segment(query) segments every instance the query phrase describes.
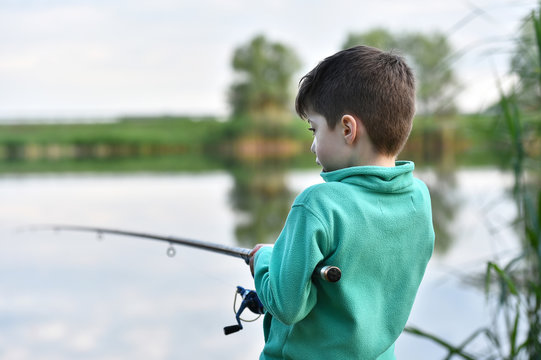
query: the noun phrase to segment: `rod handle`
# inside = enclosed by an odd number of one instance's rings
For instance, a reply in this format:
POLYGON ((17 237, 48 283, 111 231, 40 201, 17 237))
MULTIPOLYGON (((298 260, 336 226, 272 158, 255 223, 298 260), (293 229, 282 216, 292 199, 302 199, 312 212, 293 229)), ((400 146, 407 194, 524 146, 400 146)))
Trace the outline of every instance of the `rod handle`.
MULTIPOLYGON (((333 283, 338 282, 341 278, 342 273, 340 268, 336 266, 330 265, 325 265, 321 266, 317 266, 312 275, 313 278, 320 278, 325 281, 333 283)), ((247 256, 242 258, 245 260, 246 264, 250 264, 250 258, 251 257, 247 256)))
POLYGON ((313 276, 318 277, 319 277, 324 280, 332 283, 337 282, 340 280, 341 276, 341 269, 336 266, 328 265, 324 265, 326 266, 321 266, 316 268, 314 272, 313 276))

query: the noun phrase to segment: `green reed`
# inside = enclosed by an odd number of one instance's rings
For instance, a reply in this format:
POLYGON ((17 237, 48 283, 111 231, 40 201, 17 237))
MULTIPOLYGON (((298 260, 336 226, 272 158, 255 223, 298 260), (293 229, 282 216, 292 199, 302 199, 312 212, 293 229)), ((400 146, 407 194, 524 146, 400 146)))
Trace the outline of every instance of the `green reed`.
MULTIPOLYGON (((512 167, 514 175, 513 197, 517 208, 517 218, 514 224, 521 240, 519 254, 505 262, 489 261, 486 265, 486 271, 484 275, 484 286, 487 303, 491 301, 496 305, 492 307, 493 323, 488 327, 479 328, 458 345, 454 345, 438 336, 414 327, 407 327, 406 332, 434 341, 447 350, 446 360, 455 357, 469 360, 486 359, 541 359, 541 191, 533 176, 539 169, 539 159, 532 158, 525 147, 525 140, 539 135, 535 127, 525 126, 525 122, 537 124, 541 123, 541 111, 532 112, 521 108, 515 91, 506 94, 502 89, 499 106, 509 141, 508 151, 512 157, 512 167), (479 354, 478 346, 474 349, 474 343, 481 339, 485 340, 486 348, 479 354)), ((537 77, 541 90, 541 11, 532 11, 531 20, 534 28, 535 40, 534 45, 537 51, 538 63, 532 71, 537 77)))

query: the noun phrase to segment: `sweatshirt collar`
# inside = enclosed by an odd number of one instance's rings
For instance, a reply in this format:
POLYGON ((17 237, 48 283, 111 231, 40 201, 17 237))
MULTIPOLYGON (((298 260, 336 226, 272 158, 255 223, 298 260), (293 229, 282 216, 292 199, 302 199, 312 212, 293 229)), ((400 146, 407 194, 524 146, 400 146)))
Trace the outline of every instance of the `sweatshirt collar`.
POLYGON ((322 172, 321 175, 325 182, 342 182, 354 184, 378 192, 399 192, 412 185, 413 181, 413 177, 414 163, 410 161, 396 161, 395 167, 365 166, 350 167, 329 172, 322 172))

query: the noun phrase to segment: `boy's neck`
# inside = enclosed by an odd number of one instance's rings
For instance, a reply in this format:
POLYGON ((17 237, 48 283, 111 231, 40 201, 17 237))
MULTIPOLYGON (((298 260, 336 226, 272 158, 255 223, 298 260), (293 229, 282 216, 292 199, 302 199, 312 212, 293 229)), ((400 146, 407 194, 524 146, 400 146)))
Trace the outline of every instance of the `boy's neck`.
POLYGON ((359 166, 373 166, 390 167, 394 167, 395 165, 395 157, 389 157, 381 155, 378 156, 376 156, 361 162, 363 163, 359 166))
POLYGON ((393 167, 395 166, 396 155, 387 155, 377 151, 370 138, 366 130, 359 120, 359 128, 355 143, 351 149, 352 151, 352 155, 351 159, 354 164, 358 166, 370 166, 393 167))
POLYGON ((357 156, 354 156, 351 162, 350 161, 351 166, 370 166, 391 167, 395 167, 396 156, 389 156, 379 153, 372 151, 367 151, 363 152, 357 153, 357 156))

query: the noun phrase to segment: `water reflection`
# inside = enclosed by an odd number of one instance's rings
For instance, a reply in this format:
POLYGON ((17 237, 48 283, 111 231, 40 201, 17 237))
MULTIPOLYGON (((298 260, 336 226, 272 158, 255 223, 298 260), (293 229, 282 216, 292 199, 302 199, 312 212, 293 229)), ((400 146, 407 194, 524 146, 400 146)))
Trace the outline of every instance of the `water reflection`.
POLYGON ((425 180, 429 188, 431 197, 433 221, 435 233, 435 253, 445 254, 452 246, 453 240, 451 225, 455 219, 456 215, 460 210, 460 200, 454 196, 457 184, 456 179, 456 174, 457 170, 453 167, 445 166, 450 163, 443 162, 430 169, 432 176, 425 180))
MULTIPOLYGON (((286 160, 266 159, 259 161, 243 161, 236 159, 211 157, 204 154, 196 154, 156 157, 72 160, 64 160, 52 162, 41 161, 36 163, 27 161, 0 163, 0 172, 13 172, 17 173, 36 172, 123 172, 127 173, 142 172, 202 172, 225 170, 230 174, 233 180, 233 187, 229 195, 232 207, 237 211, 235 233, 239 246, 250 247, 258 243, 274 242, 280 232, 294 198, 299 193, 292 190, 284 177, 291 168, 318 170, 313 158, 308 152, 301 157, 286 160)), ((460 210, 460 202, 452 194, 456 186, 456 169, 452 160, 434 162, 434 152, 429 151, 424 147, 418 149, 415 144, 401 155, 401 159, 414 160, 416 164, 416 171, 430 170, 433 174, 428 185, 431 193, 436 240, 435 251, 442 254, 452 246, 453 239, 449 225, 460 210)))
POLYGON ((435 253, 445 253, 452 247, 453 237, 451 236, 450 225, 454 220, 459 206, 457 199, 453 198, 450 189, 454 188, 454 183, 448 183, 449 178, 447 177, 442 178, 437 172, 436 180, 437 184, 430 186, 430 192, 432 204, 432 212, 435 235, 435 239, 434 249, 435 253))
POLYGON ((238 243, 243 246, 252 247, 258 243, 273 243, 279 234, 289 211, 291 203, 295 194, 289 189, 285 179, 285 175, 287 170, 283 163, 275 161, 270 163, 249 163, 239 164, 231 169, 230 172, 234 180, 234 185, 230 193, 230 197, 232 206, 239 216, 235 228, 235 233, 238 243))

